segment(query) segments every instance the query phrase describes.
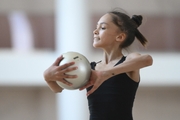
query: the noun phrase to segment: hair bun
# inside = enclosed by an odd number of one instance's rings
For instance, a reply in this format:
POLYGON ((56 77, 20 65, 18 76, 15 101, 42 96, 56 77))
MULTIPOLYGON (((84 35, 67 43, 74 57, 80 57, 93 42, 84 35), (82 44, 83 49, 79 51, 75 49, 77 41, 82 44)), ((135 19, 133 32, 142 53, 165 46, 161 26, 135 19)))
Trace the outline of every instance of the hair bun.
POLYGON ((144 18, 140 15, 133 15, 131 19, 137 24, 137 28, 138 27, 142 24, 142 20, 144 18))

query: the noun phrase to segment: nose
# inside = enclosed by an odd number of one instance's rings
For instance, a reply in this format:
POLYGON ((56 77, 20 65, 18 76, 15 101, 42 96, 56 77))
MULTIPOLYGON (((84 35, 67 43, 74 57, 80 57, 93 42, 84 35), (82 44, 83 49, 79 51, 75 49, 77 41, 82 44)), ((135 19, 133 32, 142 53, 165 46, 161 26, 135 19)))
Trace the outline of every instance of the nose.
POLYGON ((97 34, 96 35, 98 34, 98 30, 96 28, 93 32, 93 34, 97 34))

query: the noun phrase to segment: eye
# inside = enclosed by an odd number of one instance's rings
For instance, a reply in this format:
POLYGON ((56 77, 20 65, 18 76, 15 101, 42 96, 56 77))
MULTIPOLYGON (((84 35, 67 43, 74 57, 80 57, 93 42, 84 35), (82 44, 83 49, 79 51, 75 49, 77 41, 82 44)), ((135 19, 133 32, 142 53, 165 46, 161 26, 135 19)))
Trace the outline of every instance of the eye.
POLYGON ((101 25, 100 27, 103 31, 104 29, 105 31, 106 27, 105 25, 101 25))
POLYGON ((102 31, 103 30, 107 29, 105 27, 101 27, 102 31))

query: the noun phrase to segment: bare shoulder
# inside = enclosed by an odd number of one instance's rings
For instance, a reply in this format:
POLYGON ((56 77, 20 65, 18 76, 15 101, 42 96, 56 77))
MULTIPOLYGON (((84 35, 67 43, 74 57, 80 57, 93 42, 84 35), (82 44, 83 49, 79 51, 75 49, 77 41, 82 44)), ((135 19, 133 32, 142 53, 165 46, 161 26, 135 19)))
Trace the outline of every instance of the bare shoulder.
POLYGON ((128 54, 126 60, 128 61, 134 59, 144 61, 148 61, 146 62, 152 63, 153 61, 153 59, 151 55, 147 54, 141 54, 136 52, 132 52, 134 53, 130 53, 129 56, 128 54))
POLYGON ((143 54, 137 53, 133 52, 135 53, 130 53, 126 58, 125 62, 128 63, 132 63, 131 66, 131 68, 135 69, 129 72, 127 72, 127 74, 130 78, 136 82, 139 82, 139 69, 152 65, 153 59, 152 61, 152 57, 148 54, 143 54))
POLYGON ((135 52, 128 54, 126 58, 126 60, 130 60, 141 56, 141 54, 136 52, 135 52))

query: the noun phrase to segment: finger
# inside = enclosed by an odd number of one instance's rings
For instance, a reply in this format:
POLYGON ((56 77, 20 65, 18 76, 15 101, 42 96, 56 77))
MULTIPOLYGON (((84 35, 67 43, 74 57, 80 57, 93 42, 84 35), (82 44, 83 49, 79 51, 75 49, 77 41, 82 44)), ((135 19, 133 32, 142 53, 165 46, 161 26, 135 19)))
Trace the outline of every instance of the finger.
POLYGON ((61 82, 69 86, 72 86, 72 83, 68 82, 68 81, 64 79, 58 82, 61 82))
POLYGON ((97 88, 101 85, 94 85, 91 90, 87 92, 87 96, 88 96, 94 92, 96 89, 97 91, 97 88))
MULTIPOLYGON (((66 63, 60 66, 59 69, 63 70, 64 69, 65 69, 75 64, 75 62, 68 62, 70 63, 66 63)), ((75 69, 77 67, 72 67, 72 69, 75 69)), ((69 69, 70 69, 71 68, 69 68, 69 69)))
POLYGON ((67 79, 65 78, 69 79, 73 79, 78 77, 79 76, 75 75, 66 74, 62 71, 58 72, 57 73, 56 71, 55 76, 53 81, 65 81, 62 79, 67 79))
POLYGON ((93 85, 89 83, 84 86, 78 89, 80 90, 80 91, 85 89, 93 85))
POLYGON ((62 54, 60 57, 58 57, 52 65, 53 66, 58 66, 60 62, 63 58, 62 54))
POLYGON ((64 78, 68 78, 70 79, 73 78, 71 79, 76 78, 79 76, 75 75, 69 75, 65 74, 64 77, 64 78))
POLYGON ((61 70, 65 73, 67 73, 78 69, 78 67, 76 66, 74 67, 69 67, 65 69, 61 70))
POLYGON ((66 68, 62 66, 60 66, 56 68, 56 73, 55 73, 57 76, 60 76, 61 78, 75 78, 75 77, 78 77, 76 75, 69 75, 68 72, 74 71, 73 71, 78 69, 78 67, 70 67, 70 68, 66 68), (66 74, 67 73, 67 74, 66 74))

